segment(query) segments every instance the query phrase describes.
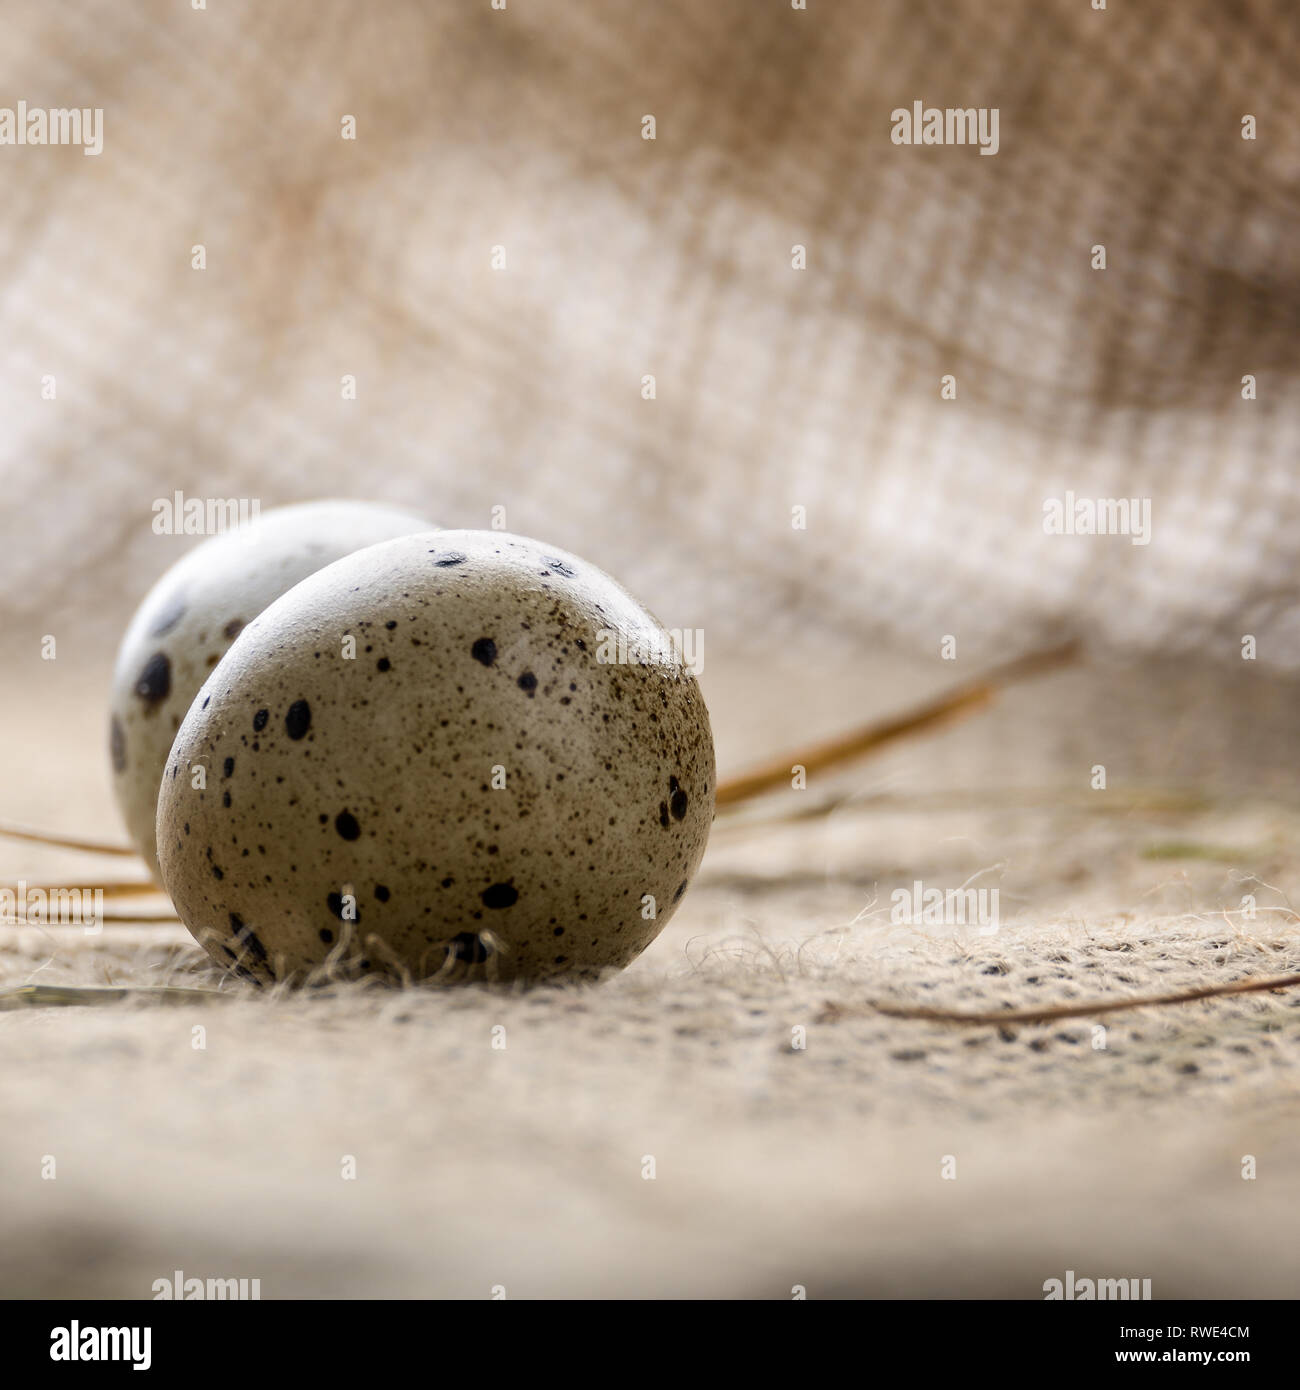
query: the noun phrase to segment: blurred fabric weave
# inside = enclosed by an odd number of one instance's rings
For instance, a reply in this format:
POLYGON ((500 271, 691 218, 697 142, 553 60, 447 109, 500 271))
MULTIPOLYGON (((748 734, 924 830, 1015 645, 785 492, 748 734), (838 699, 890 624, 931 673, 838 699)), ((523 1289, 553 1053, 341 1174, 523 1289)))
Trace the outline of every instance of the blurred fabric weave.
POLYGON ((947 632, 991 657, 1065 629, 1128 647, 1236 660, 1242 631, 1257 633, 1262 662, 1300 666, 1292 580, 1300 550, 1300 403, 1295 346, 1300 309, 1300 12, 1289 0, 972 3, 737 0, 594 3, 281 4, 10 0, 0 61, 3 100, 104 108, 104 150, 0 148, 0 379, 3 605, 19 624, 78 629, 95 652, 108 651, 146 585, 188 542, 150 534, 153 498, 257 496, 266 505, 341 492, 422 507, 452 525, 487 525, 499 505, 510 528, 572 547, 616 574, 673 626, 705 627, 715 651, 792 638, 865 643, 878 636, 929 655, 947 632), (1065 494, 1152 499, 1153 542, 1045 535, 1042 503, 1065 494), (999 108, 1000 151, 892 145, 890 111, 913 104, 999 108), (356 376, 358 400, 340 399, 343 375, 356 376), (939 398, 944 374, 957 378, 957 400, 939 398))

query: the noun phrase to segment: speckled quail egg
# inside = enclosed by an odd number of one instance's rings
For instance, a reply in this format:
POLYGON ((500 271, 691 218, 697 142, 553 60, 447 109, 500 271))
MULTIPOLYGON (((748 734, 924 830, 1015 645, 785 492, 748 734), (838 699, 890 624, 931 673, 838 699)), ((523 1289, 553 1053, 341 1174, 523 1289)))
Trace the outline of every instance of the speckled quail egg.
POLYGON ((702 858, 713 814, 716 780, 711 728, 698 682, 657 620, 599 568, 557 548, 499 531, 445 531, 388 541, 343 559, 302 582, 249 623, 203 686, 177 734, 158 800, 157 836, 164 882, 183 921, 216 961, 260 982, 307 979, 315 968, 420 980, 591 978, 630 962, 655 938, 682 898, 702 858))
POLYGON ((185 555, 149 591, 133 618, 118 651, 110 698, 110 750, 116 796, 130 836, 155 878, 160 880, 155 845, 156 806, 159 786, 175 734, 197 691, 244 626, 276 598, 310 574, 356 550, 394 537, 434 529, 432 521, 388 506, 352 500, 327 500, 267 510, 242 527, 216 535, 185 555))

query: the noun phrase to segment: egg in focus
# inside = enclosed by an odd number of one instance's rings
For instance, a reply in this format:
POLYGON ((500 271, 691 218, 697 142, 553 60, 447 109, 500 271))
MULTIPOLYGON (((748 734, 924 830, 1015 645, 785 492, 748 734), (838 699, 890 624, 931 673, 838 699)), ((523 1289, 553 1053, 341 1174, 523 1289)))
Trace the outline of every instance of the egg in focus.
POLYGON ((493 531, 445 531, 387 541, 338 561, 300 583, 247 625, 211 675, 179 728, 159 796, 157 833, 163 879, 183 921, 216 961, 262 983, 303 980, 328 961, 332 971, 419 980, 594 978, 630 963, 654 939, 677 907, 703 855, 713 814, 716 777, 711 729, 698 682, 657 620, 610 577, 578 557, 530 539, 493 531))

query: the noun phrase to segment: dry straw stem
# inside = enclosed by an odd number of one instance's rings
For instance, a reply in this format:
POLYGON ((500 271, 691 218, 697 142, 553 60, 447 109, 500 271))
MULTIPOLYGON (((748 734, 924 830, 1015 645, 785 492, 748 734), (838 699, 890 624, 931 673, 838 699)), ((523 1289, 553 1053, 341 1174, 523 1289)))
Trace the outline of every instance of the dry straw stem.
POLYGON ((0 1012, 31 1007, 71 1006, 98 1006, 142 997, 153 1003, 168 1005, 184 1005, 216 999, 234 999, 234 994, 207 988, 163 986, 132 986, 128 987, 96 986, 75 987, 69 986, 27 985, 0 990, 0 1012))
MULTIPOLYGON (((96 915, 96 920, 105 924, 178 924, 181 920, 174 912, 145 912, 126 910, 106 909, 96 915)), ((37 921, 32 921, 22 916, 0 918, 0 926, 38 926, 42 927, 67 925, 80 927, 80 923, 68 923, 37 921)))
POLYGON ((902 738, 935 727, 965 715, 988 703, 1000 690, 1016 682, 1068 665, 1077 659, 1081 648, 1076 640, 1015 659, 908 712, 863 726, 849 733, 781 757, 752 772, 720 783, 715 804, 720 808, 735 805, 779 788, 789 788, 792 766, 802 766, 808 775, 850 762, 902 738))
POLYGON ((1170 993, 1031 1009, 966 1012, 874 1002, 855 1008, 828 1002, 823 1009, 822 1021, 831 1021, 848 1013, 869 1009, 892 1017, 967 1025, 1002 1025, 1010 1023, 1030 1024, 1151 1006, 1164 1006, 1232 995, 1286 989, 1300 984, 1300 972, 1286 975, 1263 977, 1170 993))
MULTIPOLYGON (((48 895, 72 892, 101 892, 107 898, 114 898, 159 895, 162 890, 150 880, 95 883, 67 883, 59 884, 41 883, 37 884, 23 883, 26 893, 42 892, 48 895)), ((20 884, 12 882, 0 883, 0 891, 7 889, 17 895, 20 884)))
POLYGON ((105 842, 55 835, 8 821, 0 821, 0 836, 84 852, 135 858, 136 852, 133 847, 110 844, 105 842))
MULTIPOLYGON (((1195 793, 1141 788, 1112 788, 1104 798, 1069 787, 1030 789, 1016 787, 1007 789, 966 788, 948 791, 866 793, 852 789, 813 801, 802 800, 796 806, 768 804, 731 812, 715 826, 715 831, 742 832, 758 827, 793 823, 822 818, 841 810, 926 813, 934 810, 1014 808, 1020 810, 1045 807, 1098 816, 1130 815, 1135 812, 1191 814, 1215 807, 1221 809, 1233 806, 1232 800, 1195 793)), ((1260 805, 1258 798, 1250 801, 1252 808, 1260 805)), ((1178 857, 1207 857, 1187 854, 1178 857)))

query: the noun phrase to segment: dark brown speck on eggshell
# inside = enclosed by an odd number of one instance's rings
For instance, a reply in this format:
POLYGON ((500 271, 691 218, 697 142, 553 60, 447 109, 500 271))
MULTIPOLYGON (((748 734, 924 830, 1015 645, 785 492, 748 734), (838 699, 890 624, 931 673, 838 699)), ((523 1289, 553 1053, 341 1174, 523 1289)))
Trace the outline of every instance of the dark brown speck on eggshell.
POLYGON ((233 757, 233 808, 183 778, 166 780, 159 804, 158 833, 164 880, 182 918, 219 963, 249 953, 230 920, 253 923, 273 978, 303 980, 335 950, 358 971, 398 970, 439 980, 593 978, 636 959, 672 915, 703 855, 713 811, 716 776, 708 718, 698 685, 653 617, 606 575, 579 558, 507 533, 465 531, 387 541, 314 574, 263 612, 222 660, 177 735, 173 758, 222 768, 233 757), (345 658, 342 638, 351 632, 373 647, 372 660, 345 658), (344 892, 359 900, 365 890, 365 913, 341 917, 344 892), (215 880, 207 849, 224 847, 225 879, 215 880), (247 730, 267 710, 254 750, 247 730), (602 660, 622 649, 629 661, 602 660))
POLYGON ((311 727, 311 712, 309 702, 304 699, 297 699, 290 705, 285 717, 285 728, 290 739, 299 740, 303 738, 311 727))
POLYGON ((165 652, 159 651, 151 655, 142 670, 135 686, 135 692, 147 713, 153 713, 167 698, 171 689, 171 663, 165 652))

